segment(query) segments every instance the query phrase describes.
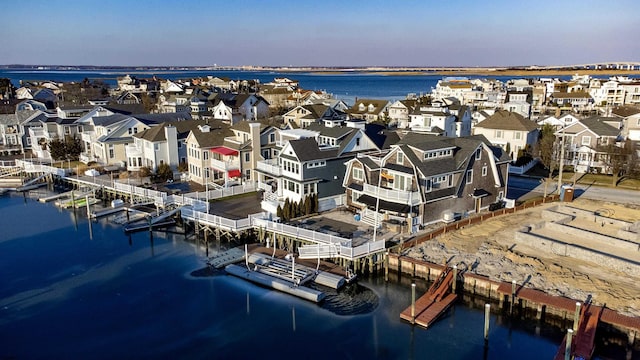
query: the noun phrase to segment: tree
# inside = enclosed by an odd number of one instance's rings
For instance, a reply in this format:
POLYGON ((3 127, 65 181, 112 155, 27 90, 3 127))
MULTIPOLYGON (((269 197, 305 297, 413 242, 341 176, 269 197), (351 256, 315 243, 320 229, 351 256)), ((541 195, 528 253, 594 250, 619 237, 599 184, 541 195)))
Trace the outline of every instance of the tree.
POLYGON ((556 138, 555 135, 555 130, 553 126, 549 124, 545 124, 542 128, 538 140, 534 146, 533 153, 539 157, 542 164, 545 168, 549 169, 549 172, 552 173, 556 164, 554 148, 556 138))
POLYGON ((163 181, 172 180, 173 178, 173 171, 169 165, 165 163, 161 163, 158 167, 156 173, 157 173, 157 177, 158 179, 163 181))
POLYGON ((77 161, 82 150, 82 145, 80 140, 76 137, 67 137, 63 140, 59 139, 54 139, 48 142, 49 151, 53 160, 59 161, 62 160, 70 160, 77 161))
POLYGON ((603 161, 608 169, 612 174, 612 186, 616 187, 620 179, 629 169, 633 169, 634 165, 631 161, 633 157, 632 154, 635 152, 634 145, 631 141, 627 140, 622 146, 619 146, 615 143, 610 143, 606 146, 600 147, 600 151, 605 153, 605 155, 601 155, 604 159, 603 161))
POLYGON ((65 147, 65 143, 61 140, 56 138, 49 141, 48 145, 50 154, 53 160, 59 161, 62 160, 66 160, 67 156, 65 147))

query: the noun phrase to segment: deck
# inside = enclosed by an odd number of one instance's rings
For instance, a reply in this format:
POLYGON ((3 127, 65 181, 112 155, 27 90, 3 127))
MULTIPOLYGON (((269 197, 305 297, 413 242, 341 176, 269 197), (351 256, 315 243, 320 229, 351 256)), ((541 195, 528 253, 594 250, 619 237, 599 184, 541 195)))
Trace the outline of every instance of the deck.
POLYGON ((447 268, 432 285, 426 293, 415 302, 415 311, 412 317, 412 306, 407 307, 400 315, 401 319, 414 323, 427 328, 433 324, 453 303, 457 299, 457 295, 450 292, 451 286, 454 279, 454 273, 451 268, 447 268))

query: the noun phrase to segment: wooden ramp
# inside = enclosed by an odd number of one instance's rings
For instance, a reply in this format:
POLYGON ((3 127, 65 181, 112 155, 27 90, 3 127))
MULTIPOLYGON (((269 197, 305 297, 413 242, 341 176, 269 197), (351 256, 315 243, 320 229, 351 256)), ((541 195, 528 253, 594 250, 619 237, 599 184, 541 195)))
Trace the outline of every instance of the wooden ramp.
POLYGON ((414 313, 415 317, 412 317, 412 306, 410 305, 400 314, 400 318, 427 328, 437 320, 453 303, 457 299, 457 295, 450 292, 451 285, 454 280, 453 273, 451 268, 446 268, 441 275, 432 285, 429 289, 423 296, 416 300, 414 313))
MULTIPOLYGON (((594 343, 597 326, 603 311, 602 307, 585 304, 581 311, 578 329, 573 335, 571 347, 571 354, 570 358, 581 359, 591 359, 594 351, 594 343)), ((556 360, 562 360, 564 359, 567 337, 566 334, 554 358, 556 360)))

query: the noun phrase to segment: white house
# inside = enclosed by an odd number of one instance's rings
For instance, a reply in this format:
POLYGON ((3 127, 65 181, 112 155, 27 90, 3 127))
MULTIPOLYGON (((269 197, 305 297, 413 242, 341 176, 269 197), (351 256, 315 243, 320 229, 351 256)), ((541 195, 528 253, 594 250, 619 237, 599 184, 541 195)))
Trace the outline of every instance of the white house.
POLYGON ((499 110, 492 116, 478 124, 473 128, 474 135, 483 135, 494 145, 499 146, 509 154, 513 160, 517 159, 520 150, 524 150, 534 145, 538 139, 538 129, 536 123, 523 117, 522 115, 502 110, 499 110))

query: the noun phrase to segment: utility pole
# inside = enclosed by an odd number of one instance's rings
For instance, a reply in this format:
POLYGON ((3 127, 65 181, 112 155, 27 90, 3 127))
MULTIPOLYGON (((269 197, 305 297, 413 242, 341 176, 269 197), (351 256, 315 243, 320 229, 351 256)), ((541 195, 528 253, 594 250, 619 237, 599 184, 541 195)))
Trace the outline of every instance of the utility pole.
POLYGON ((558 186, 557 189, 559 195, 561 191, 562 181, 563 172, 564 160, 564 154, 565 150, 564 141, 564 126, 562 130, 562 135, 560 143, 561 147, 560 157, 559 170, 558 186))

